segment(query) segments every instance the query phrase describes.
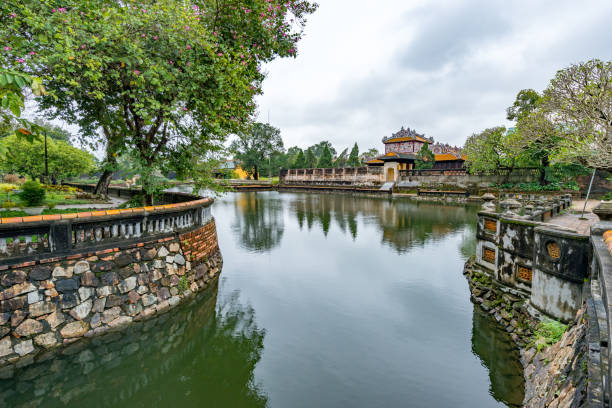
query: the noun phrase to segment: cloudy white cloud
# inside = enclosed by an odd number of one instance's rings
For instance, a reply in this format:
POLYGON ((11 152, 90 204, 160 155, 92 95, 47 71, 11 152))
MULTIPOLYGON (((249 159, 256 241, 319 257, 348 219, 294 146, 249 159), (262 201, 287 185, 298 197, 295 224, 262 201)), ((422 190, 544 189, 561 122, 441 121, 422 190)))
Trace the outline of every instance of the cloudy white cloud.
POLYGON ((362 150, 371 147, 381 148, 381 138, 407 125, 444 142, 461 145, 470 134, 491 126, 506 124, 505 108, 512 103, 517 92, 524 88, 544 89, 556 71, 570 64, 592 58, 612 59, 612 49, 609 22, 612 18, 611 1, 531 0, 503 1, 493 0, 379 0, 375 2, 363 0, 319 0, 320 8, 309 20, 297 60, 276 60, 267 66, 268 77, 264 83, 264 94, 259 98, 260 120, 265 121, 270 113, 271 123, 281 129, 286 146, 307 146, 322 140, 330 140, 336 147, 343 148, 357 141, 362 150))

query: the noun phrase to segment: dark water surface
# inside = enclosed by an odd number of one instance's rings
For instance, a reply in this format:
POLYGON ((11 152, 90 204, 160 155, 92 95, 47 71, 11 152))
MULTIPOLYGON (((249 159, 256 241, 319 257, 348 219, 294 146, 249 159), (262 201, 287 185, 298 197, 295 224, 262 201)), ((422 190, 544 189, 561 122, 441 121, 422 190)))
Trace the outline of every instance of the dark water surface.
POLYGON ((110 338, 100 339, 72 350, 71 355, 27 367, 11 380, 0 381, 0 406, 183 407, 488 407, 520 405, 523 395, 523 380, 518 354, 505 332, 470 303, 467 283, 461 273, 464 260, 475 251, 476 207, 418 203, 397 199, 331 194, 255 192, 226 194, 213 207, 224 263, 219 285, 203 293, 190 304, 110 338))

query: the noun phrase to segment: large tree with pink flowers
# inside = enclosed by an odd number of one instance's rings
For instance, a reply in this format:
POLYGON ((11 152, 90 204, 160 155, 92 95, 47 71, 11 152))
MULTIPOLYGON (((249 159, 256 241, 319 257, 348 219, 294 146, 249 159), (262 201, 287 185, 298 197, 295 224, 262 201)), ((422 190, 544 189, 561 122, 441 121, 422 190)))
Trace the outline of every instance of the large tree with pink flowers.
POLYGON ((174 170, 186 177, 202 180, 197 165, 206 155, 219 149, 228 134, 241 132, 248 126, 255 109, 254 96, 261 92, 261 84, 265 76, 261 69, 262 64, 278 57, 291 57, 296 55, 306 17, 316 9, 316 4, 306 0, 148 0, 140 1, 122 0, 8 0, 0 4, 0 32, 2 40, 2 67, 21 71, 41 78, 49 94, 39 97, 39 105, 47 114, 79 125, 84 139, 99 148, 103 146, 106 151, 106 169, 98 184, 98 191, 103 193, 110 180, 117 155, 127 153, 137 159, 148 203, 156 187, 154 173, 174 170))

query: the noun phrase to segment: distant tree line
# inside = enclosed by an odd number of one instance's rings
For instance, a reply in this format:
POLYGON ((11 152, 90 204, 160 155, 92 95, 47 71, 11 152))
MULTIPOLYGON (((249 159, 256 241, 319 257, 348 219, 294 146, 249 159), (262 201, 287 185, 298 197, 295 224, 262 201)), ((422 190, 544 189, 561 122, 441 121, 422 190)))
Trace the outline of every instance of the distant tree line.
POLYGON ((303 149, 297 146, 292 146, 285 150, 280 130, 268 124, 256 123, 247 132, 239 133, 235 138, 230 146, 230 151, 233 156, 250 175, 255 179, 259 177, 278 176, 280 169, 350 167, 356 167, 363 166, 366 161, 379 155, 378 149, 372 148, 361 154, 357 142, 351 147, 347 147, 339 153, 329 141, 323 141, 303 149))

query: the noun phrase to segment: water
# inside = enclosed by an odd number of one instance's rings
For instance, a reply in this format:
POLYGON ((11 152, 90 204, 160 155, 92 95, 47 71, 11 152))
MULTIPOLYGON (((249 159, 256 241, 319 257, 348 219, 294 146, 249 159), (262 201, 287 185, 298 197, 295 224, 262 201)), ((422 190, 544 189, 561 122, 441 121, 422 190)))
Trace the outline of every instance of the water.
POLYGON ((461 273, 464 260, 475 251, 476 207, 409 202, 399 199, 331 194, 252 192, 227 194, 213 205, 224 263, 219 286, 202 293, 197 300, 156 320, 135 327, 128 333, 86 344, 69 356, 28 367, 13 380, 0 382, 0 407, 21 405, 115 407, 464 407, 518 406, 523 398, 523 379, 517 351, 508 337, 493 321, 470 303, 467 283, 461 273))

